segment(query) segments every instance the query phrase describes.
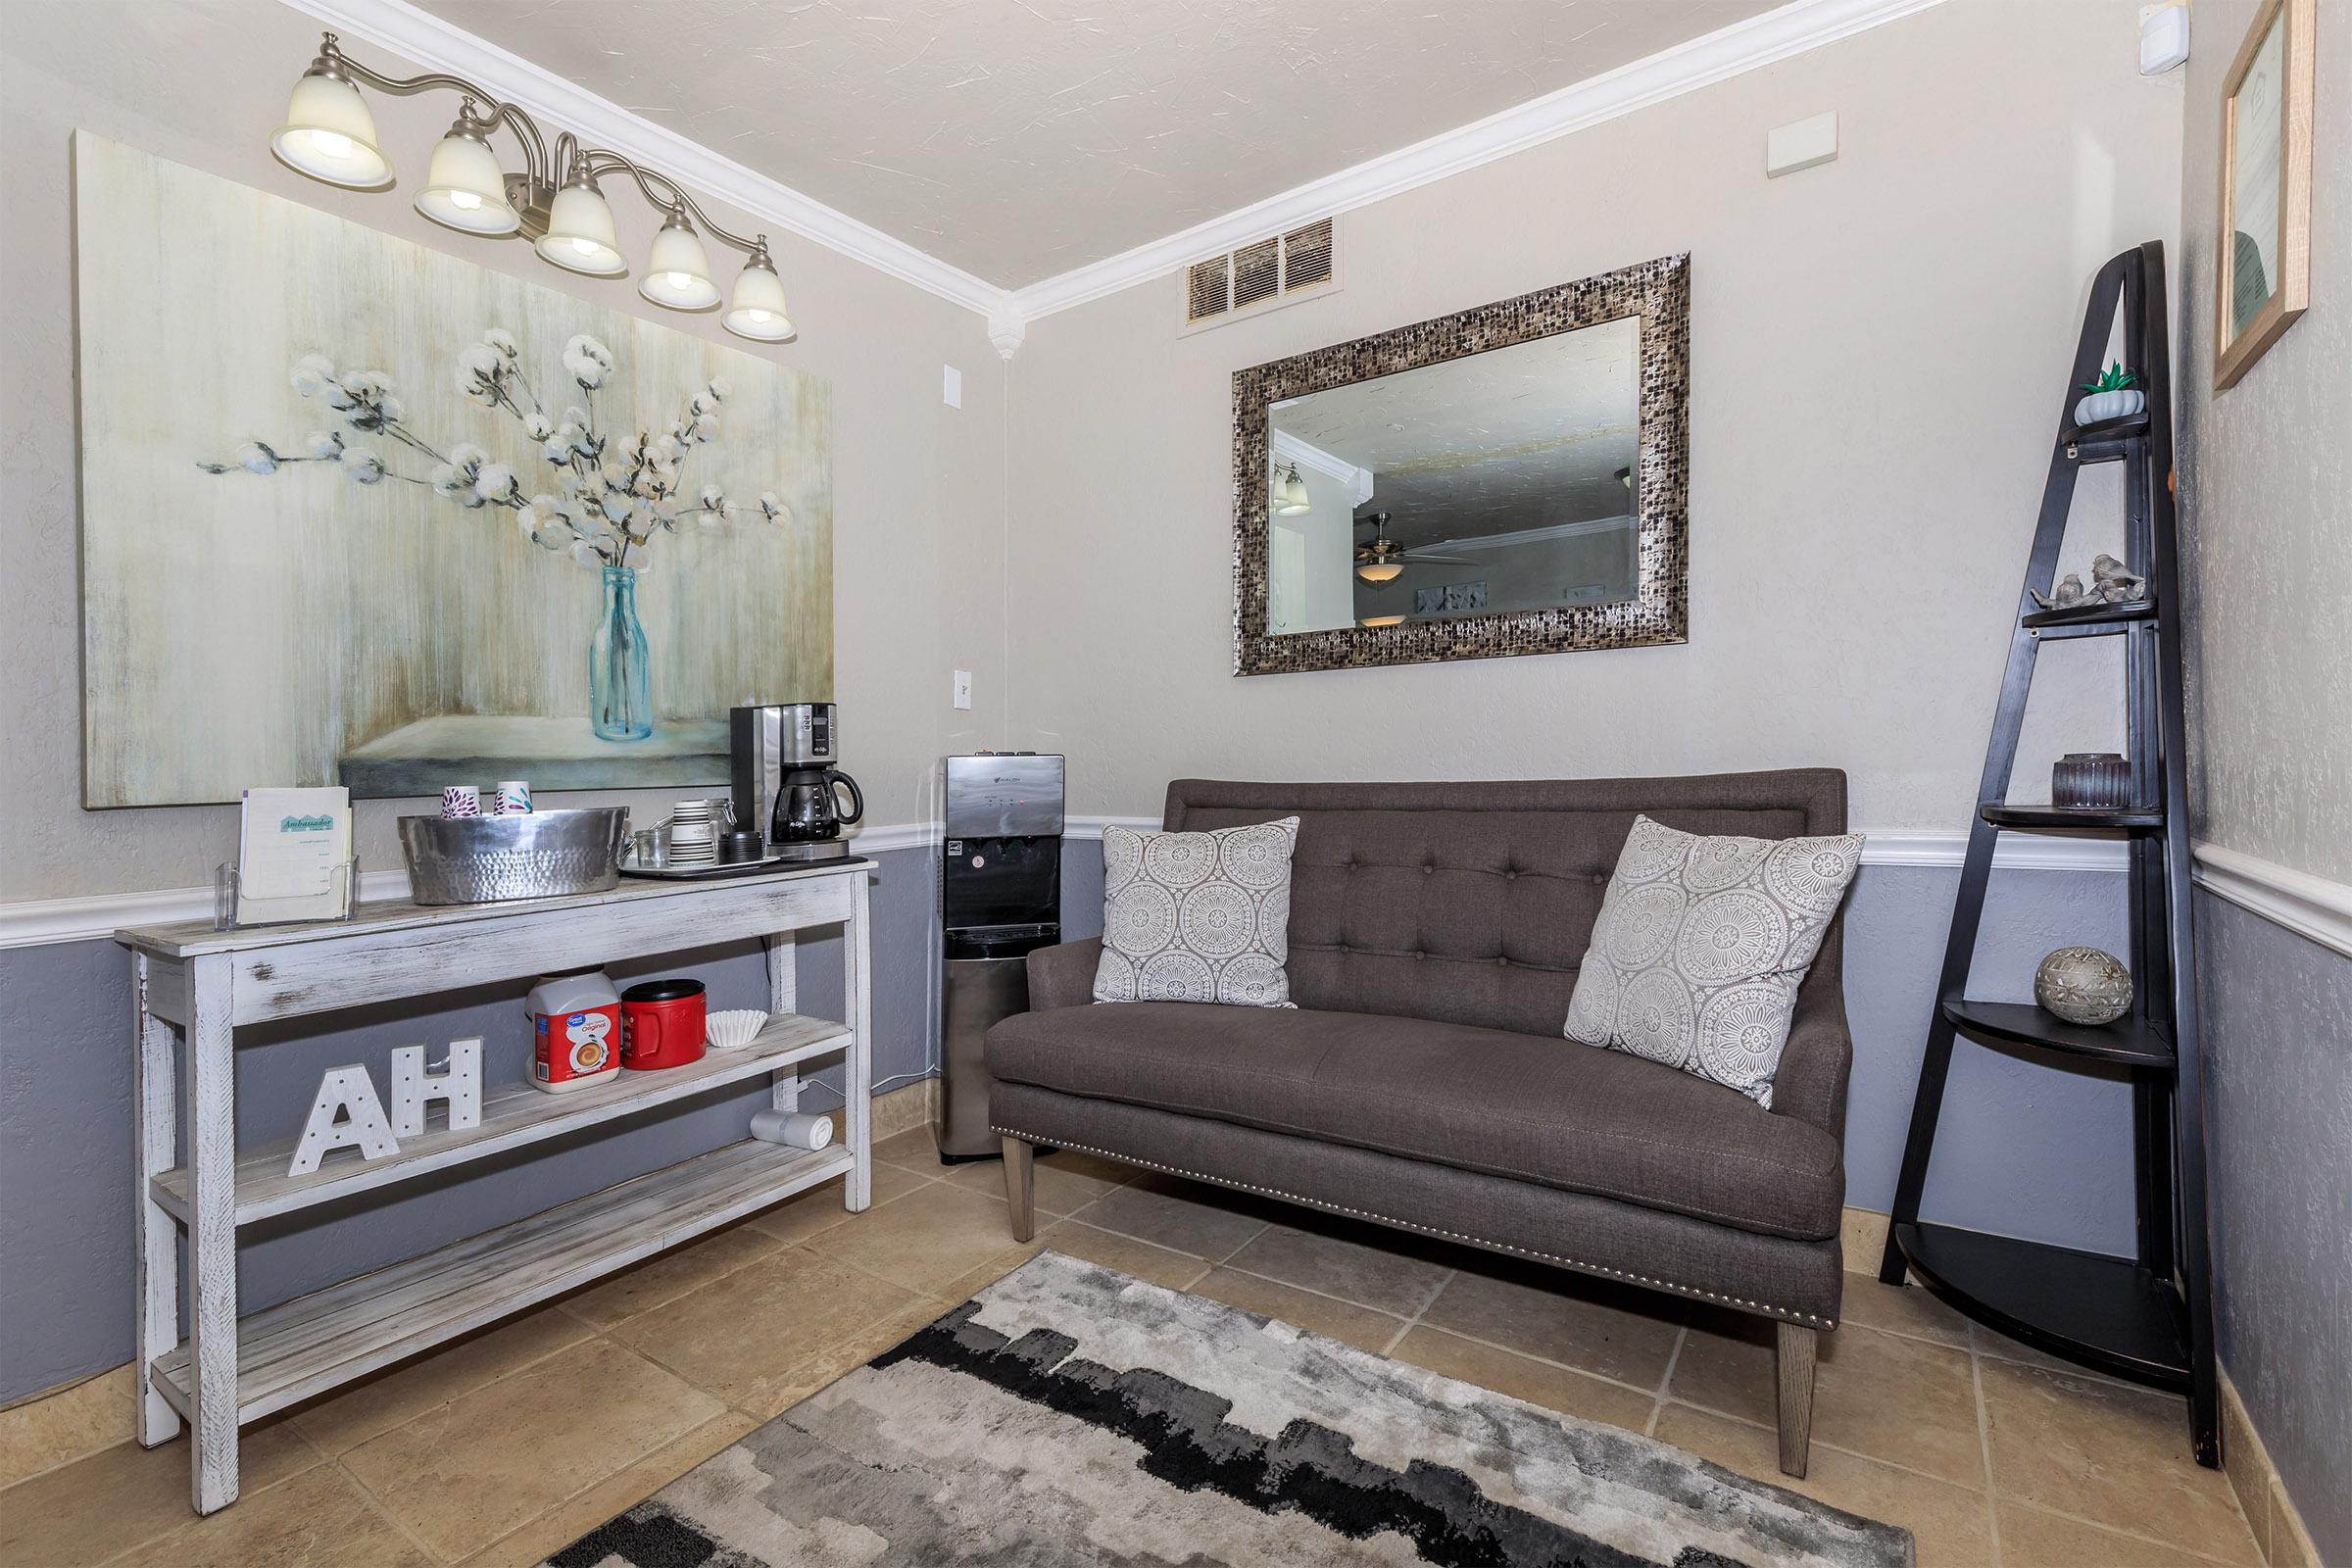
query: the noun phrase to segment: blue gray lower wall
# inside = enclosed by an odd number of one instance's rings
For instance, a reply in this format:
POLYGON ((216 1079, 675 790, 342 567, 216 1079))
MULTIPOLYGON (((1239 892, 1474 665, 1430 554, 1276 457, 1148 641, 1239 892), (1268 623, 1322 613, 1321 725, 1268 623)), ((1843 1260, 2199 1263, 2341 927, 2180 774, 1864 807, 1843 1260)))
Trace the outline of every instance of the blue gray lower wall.
MULTIPOLYGON (((0 951, 0 1191, 12 1195, 0 1258, 0 1403, 128 1360, 132 1343, 132 1196, 128 956, 111 941, 0 951)), ((243 1232, 241 1307, 249 1311, 741 1139, 766 1094, 764 1081, 695 1098, 622 1124, 483 1162, 243 1232)), ((239 1141, 266 1142, 299 1131, 323 1069, 357 1061, 384 1088, 393 1046, 482 1036, 487 1084, 523 1078, 530 1050, 519 982, 238 1032, 237 1061, 239 1141)), ((885 852, 871 883, 875 1087, 892 1088, 933 1071, 934 871, 928 851, 885 852)), ((708 983, 711 1007, 765 1006, 767 992, 762 949, 747 942, 609 968, 617 985, 658 974, 692 974, 708 983)), ((842 1017, 842 941, 837 930, 804 933, 797 952, 800 1009, 819 1016, 842 1017)), ((821 1069, 804 1103, 816 1110, 840 1104, 838 1063, 821 1069)))
POLYGON ((2352 1563, 2352 960, 2217 897, 2198 896, 2200 992, 2211 1085, 2212 1198, 2220 1355, 2325 1563, 2352 1563))

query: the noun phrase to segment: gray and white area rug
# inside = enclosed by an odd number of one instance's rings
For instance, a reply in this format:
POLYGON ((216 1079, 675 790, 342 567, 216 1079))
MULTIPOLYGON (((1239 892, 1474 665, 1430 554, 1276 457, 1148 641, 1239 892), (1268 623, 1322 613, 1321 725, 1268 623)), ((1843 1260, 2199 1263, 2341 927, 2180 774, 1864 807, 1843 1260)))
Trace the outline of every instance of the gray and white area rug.
POLYGON ((548 1560, 556 1568, 719 1568, 988 1564, 1210 1568, 1215 1565, 1458 1564, 1613 1568, 1908 1568, 1914 1557, 1909 1532, 1834 1510, 1625 1431, 1578 1421, 1275 1321, 1049 1251, 548 1560))

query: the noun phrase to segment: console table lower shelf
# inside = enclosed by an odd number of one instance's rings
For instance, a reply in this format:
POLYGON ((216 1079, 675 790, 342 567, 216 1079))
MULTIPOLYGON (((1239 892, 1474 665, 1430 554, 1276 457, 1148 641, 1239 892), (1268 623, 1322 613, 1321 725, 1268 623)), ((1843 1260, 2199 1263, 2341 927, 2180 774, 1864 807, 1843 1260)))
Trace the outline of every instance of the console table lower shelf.
MULTIPOLYGON (((245 1424, 601 1277, 645 1257, 850 1171, 856 1161, 851 1150, 837 1146, 810 1152, 749 1140, 638 1178, 399 1263, 282 1303, 238 1320, 237 1420, 245 1424)), ((153 1363, 154 1385, 184 1417, 192 1416, 189 1347, 184 1343, 153 1363)))

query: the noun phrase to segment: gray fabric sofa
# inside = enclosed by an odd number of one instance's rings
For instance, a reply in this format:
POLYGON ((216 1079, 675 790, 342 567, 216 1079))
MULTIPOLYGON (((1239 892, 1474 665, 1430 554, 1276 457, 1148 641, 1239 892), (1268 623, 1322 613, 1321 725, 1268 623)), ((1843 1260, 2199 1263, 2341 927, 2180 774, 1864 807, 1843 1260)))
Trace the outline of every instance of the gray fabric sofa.
POLYGON ((1410 784, 1293 784, 1177 780, 1167 791, 1165 827, 1198 831, 1298 815, 1287 966, 1296 1010, 1150 1003, 1090 1004, 1099 942, 1069 942, 1029 956, 1031 1010, 1001 1021, 987 1037, 991 1125, 1003 1136, 1015 1237, 1031 1236, 1031 1152, 1041 1145, 1080 1151, 1754 1312, 1777 1321, 1782 1469, 1804 1475, 1817 1333, 1836 1327, 1840 1299, 1843 1120, 1851 1052, 1841 993, 1841 923, 1834 925, 1802 986, 1769 1111, 1732 1090, 1631 1055, 1575 1044, 1561 1034, 1577 973, 1621 846, 1638 812, 1685 831, 1779 838, 1845 831, 1845 778, 1836 769, 1800 769, 1677 778, 1410 784))

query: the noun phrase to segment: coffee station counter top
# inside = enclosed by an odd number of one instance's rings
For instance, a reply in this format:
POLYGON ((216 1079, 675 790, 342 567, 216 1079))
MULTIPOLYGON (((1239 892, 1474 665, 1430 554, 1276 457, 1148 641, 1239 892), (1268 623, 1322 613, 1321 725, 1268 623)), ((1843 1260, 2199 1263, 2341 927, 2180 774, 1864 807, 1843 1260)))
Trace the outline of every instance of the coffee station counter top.
POLYGON ((209 919, 125 928, 115 933, 118 943, 160 956, 173 959, 323 941, 345 941, 360 936, 514 918, 518 915, 572 911, 651 900, 707 898, 720 893, 875 868, 876 862, 852 853, 848 858, 798 864, 708 883, 625 879, 612 890, 554 898, 447 906, 420 906, 405 898, 358 904, 351 919, 217 930, 209 919))

